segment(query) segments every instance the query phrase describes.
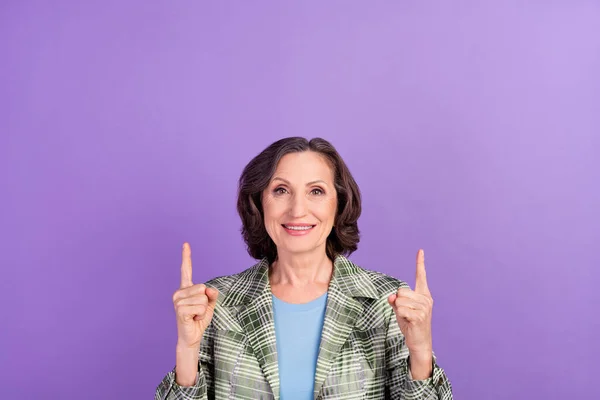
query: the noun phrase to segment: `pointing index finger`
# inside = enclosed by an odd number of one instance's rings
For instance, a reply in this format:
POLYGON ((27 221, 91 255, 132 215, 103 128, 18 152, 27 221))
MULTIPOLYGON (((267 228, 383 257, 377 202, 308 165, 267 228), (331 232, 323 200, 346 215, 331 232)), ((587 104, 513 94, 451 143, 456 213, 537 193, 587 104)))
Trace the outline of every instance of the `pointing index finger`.
POLYGON ((415 292, 430 295, 430 292, 428 287, 425 267, 424 258, 424 252, 421 248, 417 254, 417 258, 415 292))
POLYGON ((190 245, 186 242, 183 246, 182 253, 181 276, 181 281, 180 288, 184 288, 189 287, 193 285, 192 280, 192 271, 191 250, 190 245))

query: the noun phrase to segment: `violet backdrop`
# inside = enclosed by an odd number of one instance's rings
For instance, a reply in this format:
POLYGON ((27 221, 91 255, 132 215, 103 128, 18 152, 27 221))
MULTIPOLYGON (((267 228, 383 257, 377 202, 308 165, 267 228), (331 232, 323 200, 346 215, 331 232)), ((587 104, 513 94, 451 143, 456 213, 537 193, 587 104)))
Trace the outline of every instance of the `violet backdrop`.
POLYGON ((148 399, 174 362, 176 331, 171 295, 178 287, 181 243, 192 244, 195 282, 240 271, 253 264, 242 243, 235 207, 236 183, 244 164, 271 142, 285 136, 323 137, 333 142, 348 163, 363 193, 362 240, 352 260, 365 267, 391 274, 414 285, 416 250, 424 247, 430 287, 435 299, 433 330, 435 352, 454 385, 456 399, 553 399, 600 398, 598 382, 599 275, 600 205, 600 2, 594 1, 319 1, 288 2, 112 1, 4 1, 0 6, 0 264, 1 268, 0 387, 5 399, 148 399))

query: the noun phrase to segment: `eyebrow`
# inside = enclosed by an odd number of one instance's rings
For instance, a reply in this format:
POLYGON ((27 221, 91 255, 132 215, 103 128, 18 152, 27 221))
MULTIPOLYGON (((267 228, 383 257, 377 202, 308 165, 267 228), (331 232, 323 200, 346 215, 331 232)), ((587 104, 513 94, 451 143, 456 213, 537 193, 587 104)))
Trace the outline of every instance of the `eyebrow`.
MULTIPOLYGON (((325 181, 318 179, 320 180, 315 180, 307 183, 306 186, 309 186, 318 183, 322 183, 328 186, 328 185, 325 181)), ((279 177, 275 177, 271 180, 273 181, 278 180, 282 181, 287 184, 291 186, 291 183, 287 180, 279 177)))

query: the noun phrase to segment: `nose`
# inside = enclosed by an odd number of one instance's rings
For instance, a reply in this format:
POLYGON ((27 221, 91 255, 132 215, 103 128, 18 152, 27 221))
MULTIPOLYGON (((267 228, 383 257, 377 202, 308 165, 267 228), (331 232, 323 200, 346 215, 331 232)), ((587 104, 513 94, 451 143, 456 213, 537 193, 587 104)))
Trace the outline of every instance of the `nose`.
POLYGON ((299 195, 294 195, 292 198, 290 208, 290 216, 293 218, 299 218, 304 217, 307 213, 307 200, 305 196, 299 195))

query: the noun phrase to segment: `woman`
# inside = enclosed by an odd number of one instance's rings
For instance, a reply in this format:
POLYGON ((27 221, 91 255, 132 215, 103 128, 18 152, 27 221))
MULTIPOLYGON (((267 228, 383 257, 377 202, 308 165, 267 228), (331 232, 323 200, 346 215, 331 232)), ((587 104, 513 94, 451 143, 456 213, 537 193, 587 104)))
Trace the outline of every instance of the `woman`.
POLYGON ((192 284, 191 247, 184 243, 180 288, 172 295, 177 317, 178 337, 175 368, 167 374, 156 390, 156 399, 441 399, 452 399, 452 387, 446 375, 436 362, 432 349, 431 324, 432 299, 427 286, 423 252, 418 253, 415 291, 411 290, 406 283, 380 273, 365 270, 345 258, 356 249, 359 238, 357 221, 361 212, 360 191, 345 163, 331 144, 324 140, 293 137, 276 141, 247 164, 239 180, 238 210, 243 224, 242 233, 250 255, 260 261, 252 267, 238 274, 216 278, 204 284, 192 284))

